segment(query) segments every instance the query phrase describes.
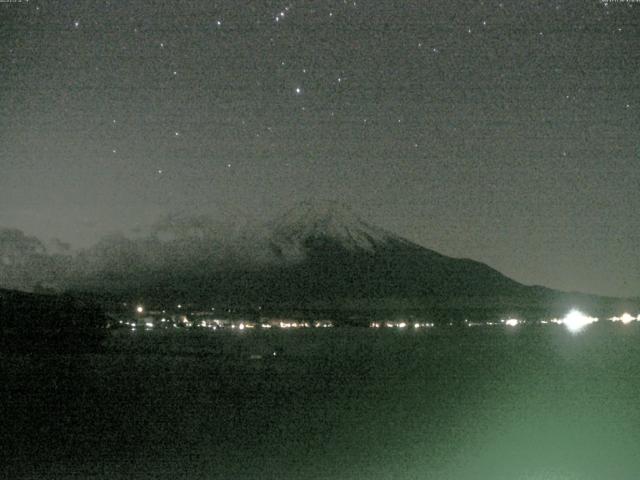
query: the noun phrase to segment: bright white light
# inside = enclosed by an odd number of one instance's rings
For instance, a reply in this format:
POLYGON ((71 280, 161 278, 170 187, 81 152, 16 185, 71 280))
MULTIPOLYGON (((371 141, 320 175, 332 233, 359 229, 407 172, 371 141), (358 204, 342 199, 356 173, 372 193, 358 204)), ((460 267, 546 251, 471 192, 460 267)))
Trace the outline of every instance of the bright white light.
POLYGON ((518 325, 520 323, 518 319, 512 319, 514 318, 510 319, 504 320, 505 325, 512 327, 514 327, 518 325))
POLYGON ((155 325, 151 322, 146 322, 145 325, 147 328, 153 328, 154 326, 155 325))
POLYGON ((238 328, 241 330, 244 330, 245 329, 245 325, 242 323, 241 322, 238 328))
POLYGON ((624 313, 621 318, 621 322, 624 324, 627 324, 635 320, 636 319, 629 314, 628 313, 624 313))
POLYGON ((631 315, 630 314, 625 312, 621 317, 612 317, 611 320, 615 322, 621 321, 624 324, 628 324, 631 322, 636 320, 636 318, 631 315))
POLYGON ((406 327, 406 323, 404 322, 400 322, 398 325, 399 328, 404 328, 406 327))
POLYGON ((136 310, 138 314, 139 313, 143 313, 144 311, 144 307, 140 306, 137 306, 136 310))
POLYGON ((559 323, 563 324, 572 332, 578 332, 586 326, 599 320, 593 317, 590 317, 575 309, 569 312, 559 323))

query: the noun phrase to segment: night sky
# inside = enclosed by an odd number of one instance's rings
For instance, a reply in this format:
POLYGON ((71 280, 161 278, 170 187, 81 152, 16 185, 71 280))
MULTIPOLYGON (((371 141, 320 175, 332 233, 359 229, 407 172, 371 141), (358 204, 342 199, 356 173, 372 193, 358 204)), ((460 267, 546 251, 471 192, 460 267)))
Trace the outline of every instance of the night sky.
POLYGON ((570 290, 619 295, 640 295, 640 2, 556 1, 404 1, 378 0, 334 1, 7 1, 0 4, 0 226, 17 228, 43 239, 59 238, 77 248, 87 247, 109 232, 149 225, 165 214, 207 214, 227 222, 244 215, 260 221, 306 199, 334 199, 351 206, 372 222, 440 253, 483 261, 519 281, 570 290))

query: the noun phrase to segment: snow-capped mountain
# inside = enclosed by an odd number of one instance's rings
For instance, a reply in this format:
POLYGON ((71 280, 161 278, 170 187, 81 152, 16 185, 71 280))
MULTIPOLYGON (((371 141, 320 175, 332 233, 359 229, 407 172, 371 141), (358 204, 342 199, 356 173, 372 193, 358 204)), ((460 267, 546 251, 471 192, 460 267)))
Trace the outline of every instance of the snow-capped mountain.
POLYGON ((399 304, 434 310, 466 308, 465 313, 500 305, 518 308, 556 302, 562 293, 539 287, 529 287, 512 280, 489 266, 472 260, 447 257, 366 222, 349 208, 336 202, 304 202, 259 228, 228 229, 205 219, 172 219, 171 223, 137 238, 114 237, 108 238, 68 260, 70 274, 58 276, 73 291, 106 293, 118 298, 155 299, 159 305, 177 301, 207 304, 264 305, 277 309, 283 306, 304 309, 377 309, 399 304))
POLYGON ((370 225, 364 221, 348 207, 337 202, 315 202, 305 201, 287 212, 271 224, 269 229, 271 246, 285 255, 290 254, 294 256, 302 254, 307 247, 310 240, 317 239, 330 239, 343 248, 350 251, 361 250, 372 252, 393 242, 402 242, 402 239, 378 227, 370 225))

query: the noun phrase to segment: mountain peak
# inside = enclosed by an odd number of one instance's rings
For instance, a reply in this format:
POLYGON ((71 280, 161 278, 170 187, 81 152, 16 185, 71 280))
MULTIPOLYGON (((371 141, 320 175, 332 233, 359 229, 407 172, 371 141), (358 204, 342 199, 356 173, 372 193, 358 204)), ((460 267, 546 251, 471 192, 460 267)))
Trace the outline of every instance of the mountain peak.
POLYGON ((280 251, 289 252, 296 256, 303 252, 306 242, 311 239, 328 239, 348 250, 363 250, 372 251, 378 246, 384 245, 396 237, 381 228, 368 224, 348 206, 336 201, 304 201, 288 211, 274 222, 272 226, 273 237, 272 242, 280 251))

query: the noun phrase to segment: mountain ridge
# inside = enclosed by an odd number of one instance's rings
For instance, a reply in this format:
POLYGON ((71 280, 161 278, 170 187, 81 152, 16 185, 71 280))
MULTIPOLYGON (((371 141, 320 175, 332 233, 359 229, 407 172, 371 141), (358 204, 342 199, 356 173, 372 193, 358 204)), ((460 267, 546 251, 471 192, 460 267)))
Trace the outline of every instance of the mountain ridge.
POLYGON ((538 286, 527 286, 508 277, 486 264, 470 259, 449 257, 410 241, 365 221, 350 208, 337 202, 302 202, 259 228, 233 230, 233 235, 200 217, 191 222, 187 219, 171 219, 147 235, 132 239, 121 235, 106 239, 69 260, 61 276, 65 290, 109 295, 126 299, 149 299, 159 304, 191 301, 203 304, 220 304, 278 306, 301 308, 336 308, 346 305, 355 305, 365 309, 385 305, 410 304, 426 308, 455 309, 462 305, 488 309, 503 305, 511 311, 550 305, 568 304, 571 297, 591 306, 605 297, 566 293, 538 286))

